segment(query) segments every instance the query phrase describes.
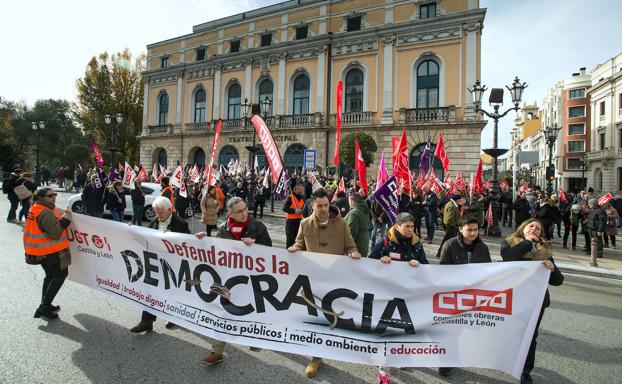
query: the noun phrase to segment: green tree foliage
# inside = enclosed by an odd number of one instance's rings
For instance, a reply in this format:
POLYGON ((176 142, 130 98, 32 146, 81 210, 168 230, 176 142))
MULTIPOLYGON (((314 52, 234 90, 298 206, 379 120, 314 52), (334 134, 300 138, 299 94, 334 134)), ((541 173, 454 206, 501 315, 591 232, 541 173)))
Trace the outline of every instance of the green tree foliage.
POLYGON ((89 164, 91 157, 91 153, 90 149, 86 145, 80 144, 72 144, 65 148, 64 153, 63 159, 65 164, 72 164, 70 165, 79 164, 89 164))
POLYGON ((358 138, 359 144, 363 157, 364 162, 367 167, 373 162, 374 158, 373 154, 377 151, 377 145, 372 136, 362 132, 358 132, 356 133, 351 133, 345 136, 340 140, 339 151, 340 162, 353 168, 355 164, 355 139, 358 138))
POLYGON ((17 149, 16 141, 13 135, 12 119, 17 115, 18 111, 21 107, 14 103, 0 97, 0 166, 5 172, 10 170, 17 164, 22 163, 24 159, 23 152, 19 152, 17 149))
POLYGON ((145 68, 145 59, 144 55, 139 56, 132 65, 132 56, 128 49, 111 56, 106 52, 92 58, 87 65, 84 77, 77 81, 78 103, 78 118, 84 128, 85 133, 94 137, 101 149, 109 148, 112 144, 112 127, 105 124, 104 115, 115 115, 119 112, 123 117, 122 124, 115 128, 115 146, 121 153, 120 158, 126 158, 130 163, 139 161, 139 144, 136 136, 141 134, 143 107, 143 82, 141 73, 145 68))

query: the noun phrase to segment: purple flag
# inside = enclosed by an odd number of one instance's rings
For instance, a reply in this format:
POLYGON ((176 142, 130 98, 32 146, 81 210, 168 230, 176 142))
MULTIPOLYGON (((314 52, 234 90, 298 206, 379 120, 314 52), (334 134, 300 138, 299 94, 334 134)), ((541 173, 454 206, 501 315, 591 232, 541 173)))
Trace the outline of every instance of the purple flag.
POLYGON ((285 199, 287 195, 287 190, 289 185, 291 181, 289 176, 287 170, 284 170, 279 178, 279 180, 276 186, 274 191, 275 197, 279 200, 285 199))
POLYGON ((431 149, 431 144, 429 140, 425 147, 420 158, 419 167, 420 170, 423 170, 424 173, 427 173, 430 166, 430 159, 432 154, 431 149))
POLYGON ((399 208, 397 192, 398 186, 396 177, 392 176, 381 186, 371 195, 380 205, 387 214, 388 217, 394 225, 396 217, 399 212, 399 208))

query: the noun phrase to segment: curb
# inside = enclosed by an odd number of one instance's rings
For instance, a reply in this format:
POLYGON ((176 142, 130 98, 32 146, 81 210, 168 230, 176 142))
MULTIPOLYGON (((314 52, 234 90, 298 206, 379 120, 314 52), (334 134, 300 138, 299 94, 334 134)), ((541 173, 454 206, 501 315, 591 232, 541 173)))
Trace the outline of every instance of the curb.
POLYGON ((607 278, 611 279, 622 280, 622 272, 614 271, 598 267, 586 267, 570 265, 563 262, 556 261, 556 264, 560 271, 571 274, 599 277, 607 278))

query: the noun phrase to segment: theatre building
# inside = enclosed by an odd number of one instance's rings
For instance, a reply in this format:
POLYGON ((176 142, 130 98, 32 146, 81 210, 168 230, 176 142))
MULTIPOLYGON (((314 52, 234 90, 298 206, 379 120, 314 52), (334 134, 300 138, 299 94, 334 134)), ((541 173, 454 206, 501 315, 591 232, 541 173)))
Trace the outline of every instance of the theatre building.
MULTIPOLYGON (((173 166, 178 160, 200 165, 208 163, 217 120, 222 119, 222 132, 217 146, 215 164, 227 164, 232 158, 248 165, 254 137, 248 117, 261 113, 272 132, 286 167, 291 170, 303 168, 304 149, 316 150, 316 165, 321 170, 331 168, 335 142, 336 89, 340 80, 344 83, 342 137, 352 132, 366 132, 374 138, 378 146, 373 171, 383 151, 391 167, 391 142, 406 127, 412 169, 418 167, 420 154, 429 138, 434 143, 442 132, 450 161, 450 172, 475 172, 480 154, 480 135, 485 122, 475 113, 468 90, 480 76, 481 35, 485 13, 477 0, 402 1, 360 0, 299 0, 285 2, 193 26, 191 34, 148 45, 147 68, 144 74, 144 111, 140 153, 141 163, 173 166)), ((261 150, 257 152, 258 166, 263 167, 266 161, 261 150)), ((435 160, 438 175, 442 177, 442 166, 435 160)))

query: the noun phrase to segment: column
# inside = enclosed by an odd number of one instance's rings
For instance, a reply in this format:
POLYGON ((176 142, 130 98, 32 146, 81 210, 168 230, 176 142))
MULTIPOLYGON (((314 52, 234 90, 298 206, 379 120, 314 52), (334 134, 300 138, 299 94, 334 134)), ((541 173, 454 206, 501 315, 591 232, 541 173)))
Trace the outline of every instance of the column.
POLYGON ((221 74, 222 64, 217 64, 215 68, 214 78, 213 101, 213 113, 212 111, 213 120, 217 120, 221 118, 220 111, 220 107, 221 85, 221 74))
POLYGON ((394 39, 393 35, 386 35, 384 38, 384 49, 383 72, 383 112, 381 122, 381 124, 393 124, 393 119, 392 114, 393 110, 392 95, 393 73, 393 43, 394 39))
POLYGON ((287 32, 288 14, 283 14, 281 17, 281 21, 282 27, 279 42, 287 42, 288 40, 287 32))
POLYGON ((244 96, 242 98, 242 103, 244 99, 244 98, 248 98, 249 103, 253 104, 253 97, 251 94, 252 71, 252 59, 250 59, 246 62, 245 71, 244 96))
POLYGON ((385 24, 393 24, 394 20, 393 7, 393 0, 385 0, 385 24))
POLYGON ((466 85, 463 96, 465 109, 464 117, 468 120, 472 120, 476 118, 472 101, 472 97, 467 88, 471 88, 477 79, 477 33, 480 27, 479 23, 472 23, 474 24, 465 25, 464 29, 466 32, 466 42, 465 46, 466 54, 466 75, 465 79, 466 85))
MULTIPOLYGON (((321 50, 318 55, 317 61, 317 65, 316 94, 316 106, 315 111, 320 113, 324 112, 325 97, 324 85, 326 77, 325 70, 325 57, 324 50, 321 50)), ((330 110, 325 112, 330 114, 330 110)))
POLYGON ((176 127, 174 127, 174 133, 181 133, 181 129, 180 124, 181 124, 182 104, 182 100, 183 76, 180 72, 177 76, 177 93, 176 104, 177 102, 176 109, 176 127))
POLYGON ((320 13, 319 32, 320 35, 326 34, 327 30, 326 25, 327 7, 326 5, 322 5, 321 7, 320 5, 320 13))
POLYGON ((149 135, 148 134, 148 129, 149 121, 148 123, 149 103, 149 84, 150 78, 145 76, 144 81, 144 89, 143 112, 142 135, 143 136, 149 135))
POLYGON ((281 53, 279 57, 279 61, 278 84, 277 109, 277 115, 286 115, 284 108, 285 108, 285 77, 286 65, 285 67, 286 59, 286 53, 281 53))

